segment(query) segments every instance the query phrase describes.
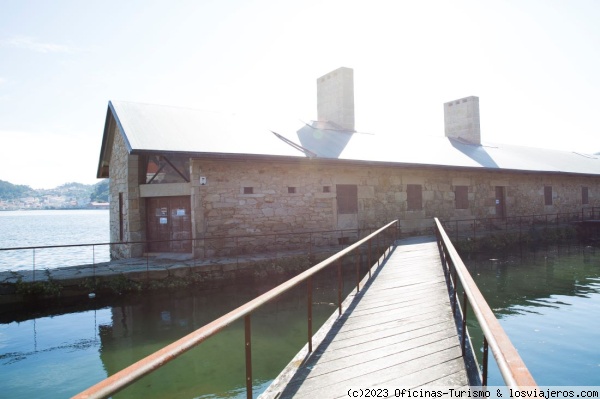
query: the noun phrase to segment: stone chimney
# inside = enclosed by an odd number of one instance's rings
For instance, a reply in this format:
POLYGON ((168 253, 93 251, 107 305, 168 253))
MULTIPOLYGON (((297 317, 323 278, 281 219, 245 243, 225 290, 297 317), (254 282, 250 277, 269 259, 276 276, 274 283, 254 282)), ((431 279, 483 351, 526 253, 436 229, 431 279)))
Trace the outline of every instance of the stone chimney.
POLYGON ((471 96, 465 98, 445 103, 444 108, 445 136, 449 138, 460 139, 476 145, 481 145, 479 104, 479 98, 475 96, 471 96))
POLYGON ((353 71, 351 68, 341 67, 317 79, 317 111, 318 121, 323 122, 331 122, 337 125, 344 130, 355 131, 354 106, 353 71))

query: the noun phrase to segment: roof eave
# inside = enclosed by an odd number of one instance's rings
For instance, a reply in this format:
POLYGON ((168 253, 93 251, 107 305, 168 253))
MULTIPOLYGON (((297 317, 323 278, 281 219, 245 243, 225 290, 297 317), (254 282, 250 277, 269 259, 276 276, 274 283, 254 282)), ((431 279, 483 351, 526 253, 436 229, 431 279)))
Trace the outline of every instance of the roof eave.
POLYGON ((105 121, 102 143, 96 178, 109 178, 109 165, 112 152, 112 147, 114 140, 114 124, 116 123, 123 137, 128 152, 131 153, 132 149, 119 118, 111 101, 109 101, 105 121))

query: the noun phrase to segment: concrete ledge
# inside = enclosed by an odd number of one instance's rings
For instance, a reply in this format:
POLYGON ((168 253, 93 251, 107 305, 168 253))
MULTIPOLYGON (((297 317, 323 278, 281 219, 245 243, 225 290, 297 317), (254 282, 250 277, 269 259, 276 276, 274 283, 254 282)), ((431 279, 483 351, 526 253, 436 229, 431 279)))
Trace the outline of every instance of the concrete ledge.
POLYGON ((229 280, 248 279, 249 277, 264 278, 270 275, 295 274, 330 256, 336 250, 313 254, 312 262, 306 253, 284 253, 257 254, 243 258, 217 258, 204 260, 194 259, 167 259, 164 255, 145 258, 127 259, 96 264, 32 271, 16 271, 0 272, 0 304, 7 304, 25 302, 35 299, 48 299, 72 296, 86 296, 91 292, 108 295, 131 291, 138 291, 147 289, 170 288, 194 284, 208 284, 229 280))

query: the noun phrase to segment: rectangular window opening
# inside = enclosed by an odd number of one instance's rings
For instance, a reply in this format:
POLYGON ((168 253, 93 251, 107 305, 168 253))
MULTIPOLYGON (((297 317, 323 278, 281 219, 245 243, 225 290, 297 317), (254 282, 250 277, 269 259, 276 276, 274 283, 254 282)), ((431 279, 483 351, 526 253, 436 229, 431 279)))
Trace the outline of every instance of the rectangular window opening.
POLYGON ((545 205, 551 205, 553 204, 552 197, 553 193, 552 192, 552 186, 545 186, 544 189, 544 197, 545 205))
POLYGON ((469 207, 468 196, 468 186, 456 186, 455 189, 455 209, 468 209, 469 207))
POLYGON ((407 210, 422 210, 422 186, 419 184, 407 184, 407 210))
POLYGON ((296 187, 288 187, 288 193, 291 194, 296 193, 296 187))
POLYGON ((338 214, 358 214, 358 206, 357 185, 347 185, 343 184, 341 185, 336 185, 337 201, 338 210, 338 214))
POLYGON ((589 204, 589 192, 588 187, 582 187, 582 204, 585 205, 589 204))
POLYGON ((331 190, 330 186, 323 186, 323 193, 330 193, 331 191, 331 190))
POLYGON ((243 189, 243 193, 246 194, 252 194, 254 193, 253 188, 254 187, 244 187, 243 189))

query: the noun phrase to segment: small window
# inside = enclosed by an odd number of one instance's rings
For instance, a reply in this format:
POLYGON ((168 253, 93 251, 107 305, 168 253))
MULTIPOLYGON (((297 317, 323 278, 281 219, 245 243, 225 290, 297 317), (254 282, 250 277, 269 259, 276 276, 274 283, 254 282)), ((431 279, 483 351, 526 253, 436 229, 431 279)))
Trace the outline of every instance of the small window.
POLYGON ((330 193, 331 191, 331 190, 330 186, 323 186, 323 193, 330 193))
POLYGON ((456 186, 455 189, 455 208, 458 209, 468 209, 469 207, 468 196, 468 186, 456 186))
POLYGON ((289 194, 293 194, 296 193, 296 187, 288 187, 288 192, 289 194))
POLYGON ((553 204, 552 197, 552 187, 550 186, 545 186, 544 189, 544 193, 545 205, 551 205, 553 204))
POLYGON ((422 210, 422 186, 417 184, 407 184, 407 210, 422 210))
POLYGON ((243 193, 246 194, 252 194, 254 193, 253 188, 254 187, 244 187, 243 189, 243 193))
POLYGON ((582 204, 584 205, 589 204, 589 196, 588 187, 582 187, 582 204))

